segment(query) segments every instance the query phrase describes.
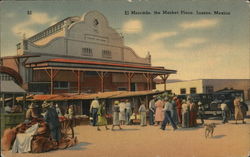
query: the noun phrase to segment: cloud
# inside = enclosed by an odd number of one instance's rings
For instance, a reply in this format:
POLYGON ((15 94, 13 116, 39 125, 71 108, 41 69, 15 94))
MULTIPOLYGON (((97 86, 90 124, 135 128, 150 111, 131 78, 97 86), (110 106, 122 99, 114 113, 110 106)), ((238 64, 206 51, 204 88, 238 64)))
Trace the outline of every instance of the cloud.
POLYGON ((46 13, 41 13, 36 12, 38 13, 31 13, 33 14, 29 15, 29 19, 23 22, 16 24, 12 29, 13 34, 17 36, 20 36, 20 34, 25 34, 27 38, 38 32, 30 27, 32 27, 36 25, 44 25, 49 26, 53 23, 54 23, 59 20, 58 19, 57 17, 48 17, 50 16, 46 13))
POLYGON ((130 20, 126 22, 123 24, 122 30, 124 33, 128 33, 131 34, 141 32, 143 28, 142 22, 139 20, 130 20))
POLYGON ((128 44, 127 45, 133 49, 140 56, 145 57, 148 51, 151 53, 153 66, 163 66, 167 69, 172 69, 177 70, 177 75, 170 75, 170 79, 178 79, 187 80, 205 78, 223 79, 224 78, 228 79, 239 78, 249 78, 250 74, 249 57, 249 50, 246 48, 236 44, 231 44, 231 45, 220 43, 213 43, 209 40, 205 38, 190 38, 186 39, 179 43, 178 43, 180 47, 184 47, 181 49, 175 47, 168 47, 163 39, 159 37, 155 34, 161 34, 161 32, 157 32, 149 35, 135 42, 128 44), (192 48, 196 44, 201 44, 206 43, 204 46, 197 48, 192 48), (156 40, 149 40, 153 36, 157 36, 157 37, 156 40), (190 48, 183 48, 189 46, 190 48))
POLYGON ((166 38, 170 38, 168 37, 174 36, 178 34, 177 32, 156 32, 158 33, 153 33, 147 37, 149 40, 154 41, 166 38))
POLYGON ((180 42, 175 45, 177 48, 189 48, 194 46, 200 44, 207 42, 207 39, 203 38, 189 38, 187 39, 186 39, 180 42))
POLYGON ((8 13, 5 15, 7 18, 12 18, 16 16, 16 14, 12 12, 8 13))
POLYGON ((203 20, 192 21, 188 21, 180 23, 180 25, 179 26, 184 29, 192 29, 199 28, 197 29, 203 28, 207 28, 216 26, 219 22, 219 20, 217 19, 201 19, 203 20))

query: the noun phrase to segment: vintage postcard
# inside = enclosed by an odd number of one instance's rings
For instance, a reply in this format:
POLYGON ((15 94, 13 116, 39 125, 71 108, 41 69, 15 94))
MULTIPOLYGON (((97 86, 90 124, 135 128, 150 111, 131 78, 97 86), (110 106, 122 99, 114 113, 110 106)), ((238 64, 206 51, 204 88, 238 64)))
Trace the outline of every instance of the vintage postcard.
POLYGON ((250 44, 250 26, 249 22, 250 0, 90 0, 0 0, 0 79, 1 95, 0 99, 1 125, 1 157, 83 157, 214 157, 250 157, 250 44))

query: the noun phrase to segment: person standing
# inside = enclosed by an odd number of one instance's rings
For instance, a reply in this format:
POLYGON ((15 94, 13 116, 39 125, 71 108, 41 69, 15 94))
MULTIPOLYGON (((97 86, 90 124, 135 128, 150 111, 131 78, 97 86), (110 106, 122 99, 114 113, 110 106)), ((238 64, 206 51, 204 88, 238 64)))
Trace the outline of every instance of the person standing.
POLYGON ((185 101, 187 100, 183 100, 182 103, 182 127, 185 128, 189 127, 189 104, 185 101))
POLYGON ((119 102, 119 112, 120 110, 119 115, 120 125, 124 125, 125 123, 125 104, 124 100, 121 100, 120 104, 119 102))
POLYGON ((58 146, 59 144, 59 142, 61 138, 60 124, 59 120, 58 115, 54 107, 53 108, 53 104, 45 103, 43 105, 42 103, 42 108, 45 109, 45 114, 44 118, 49 127, 52 139, 57 143, 58 146))
POLYGON ((29 121, 35 118, 40 118, 41 117, 38 112, 38 106, 32 102, 29 106, 28 110, 26 112, 26 120, 30 120, 29 121))
POLYGON ((156 98, 158 99, 155 104, 156 109, 155 116, 155 125, 158 125, 162 123, 164 117, 163 108, 164 105, 163 102, 160 97, 156 98))
POLYGON ((142 126, 146 126, 146 108, 144 103, 142 103, 139 108, 138 111, 140 114, 140 125, 142 126))
POLYGON ((154 125, 154 121, 155 107, 155 101, 156 95, 155 97, 154 95, 152 100, 150 100, 149 105, 149 123, 150 125, 154 125))
POLYGON ((173 97, 172 101, 171 102, 171 117, 176 125, 178 124, 177 108, 176 100, 175 102, 176 97, 173 97))
POLYGON ((126 99, 125 108, 125 119, 126 125, 129 125, 130 123, 130 118, 132 114, 132 111, 131 104, 128 99, 126 99))
POLYGON ((240 102, 240 98, 236 97, 234 100, 235 113, 235 117, 236 123, 236 125, 238 120, 242 120, 243 125, 245 122, 244 123, 244 118, 241 106, 239 105, 241 105, 240 102))
POLYGON ((197 124, 196 120, 197 116, 197 108, 195 103, 190 99, 189 102, 190 109, 190 113, 189 126, 191 127, 195 127, 197 124))
POLYGON ((176 97, 175 96, 175 100, 177 108, 178 121, 178 125, 179 123, 181 126, 182 122, 182 104, 181 99, 180 99, 176 97))
POLYGON ((63 116, 62 115, 61 110, 58 104, 56 104, 56 111, 59 117, 63 116))
POLYGON ((204 123, 204 112, 205 110, 200 100, 198 103, 198 113, 197 113, 199 118, 200 118, 202 126, 204 123))
POLYGON ((222 115, 222 123, 224 124, 228 122, 228 115, 229 109, 226 103, 225 104, 225 100, 221 105, 222 115))
POLYGON ((105 126, 106 130, 110 130, 109 129, 107 126, 106 112, 104 104, 104 103, 105 102, 101 103, 98 109, 98 113, 96 114, 98 114, 97 129, 98 131, 102 130, 98 127, 101 126, 105 126))
POLYGON ((113 132, 114 127, 117 126, 118 126, 120 130, 122 129, 120 125, 119 116, 119 101, 115 101, 113 109, 113 123, 111 131, 112 130, 113 132))
POLYGON ((164 119, 162 123, 161 128, 163 130, 165 130, 167 123, 170 123, 174 130, 178 129, 177 128, 177 127, 173 119, 172 120, 171 112, 172 108, 172 104, 170 103, 170 99, 168 98, 166 98, 166 101, 163 109, 164 115, 165 113, 164 119))
POLYGON ((96 97, 91 103, 90 108, 90 112, 93 119, 93 121, 92 125, 95 126, 96 126, 98 115, 97 114, 99 106, 100 107, 98 99, 98 97, 96 97))

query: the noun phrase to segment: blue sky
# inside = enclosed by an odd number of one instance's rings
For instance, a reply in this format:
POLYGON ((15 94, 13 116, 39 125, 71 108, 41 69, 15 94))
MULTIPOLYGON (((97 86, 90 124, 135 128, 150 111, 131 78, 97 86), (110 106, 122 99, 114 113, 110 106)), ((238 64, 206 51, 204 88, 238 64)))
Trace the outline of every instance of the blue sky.
POLYGON ((187 80, 191 79, 210 78, 250 78, 250 59, 249 44, 250 40, 249 23, 249 5, 243 0, 181 0, 177 1, 171 0, 122 0, 108 0, 104 1, 96 0, 76 0, 74 1, 5 1, 0 3, 1 29, 1 56, 8 56, 16 54, 16 44, 21 40, 23 33, 28 37, 69 16, 81 16, 85 13, 92 10, 96 10, 104 14, 107 18, 111 27, 115 29, 124 36, 125 44, 135 50, 139 56, 145 57, 148 51, 152 56, 152 65, 159 66, 163 66, 169 69, 175 69, 179 72, 169 78, 172 79, 183 79, 187 80), (192 11, 194 15, 162 15, 153 15, 154 11, 162 12, 163 10, 174 11, 192 11), (230 15, 198 15, 194 13, 198 10, 212 13, 216 10, 230 12, 230 15), (150 11, 152 15, 125 15, 124 11, 150 11), (33 15, 27 15, 27 10, 31 10, 33 15))

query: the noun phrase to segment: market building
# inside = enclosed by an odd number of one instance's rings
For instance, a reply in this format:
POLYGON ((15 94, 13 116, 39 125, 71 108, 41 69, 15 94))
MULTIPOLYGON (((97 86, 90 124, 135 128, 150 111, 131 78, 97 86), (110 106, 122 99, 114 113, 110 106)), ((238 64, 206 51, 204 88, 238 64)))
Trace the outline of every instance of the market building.
MULTIPOLYGON (((186 94, 205 93, 210 93, 221 90, 225 89, 229 89, 244 90, 244 96, 246 100, 250 100, 250 79, 200 79, 196 80, 184 81, 179 81, 175 82, 167 83, 166 90, 168 91, 179 95, 180 94, 186 94)), ((164 84, 157 84, 156 87, 159 91, 160 90, 164 89, 164 84)))
POLYGON ((139 57, 132 48, 125 46, 123 37, 114 29, 110 27, 106 17, 102 14, 96 11, 90 11, 80 17, 76 16, 67 18, 28 38, 23 40, 17 44, 17 56, 1 57, 1 68, 7 68, 12 69, 13 76, 29 93, 45 94, 68 93, 95 93, 99 92, 124 90, 131 91, 139 91, 156 89, 153 79, 159 75, 165 83, 170 74, 175 74, 177 70, 170 70, 163 67, 156 67, 151 65, 151 55, 148 53, 145 58, 139 57))

